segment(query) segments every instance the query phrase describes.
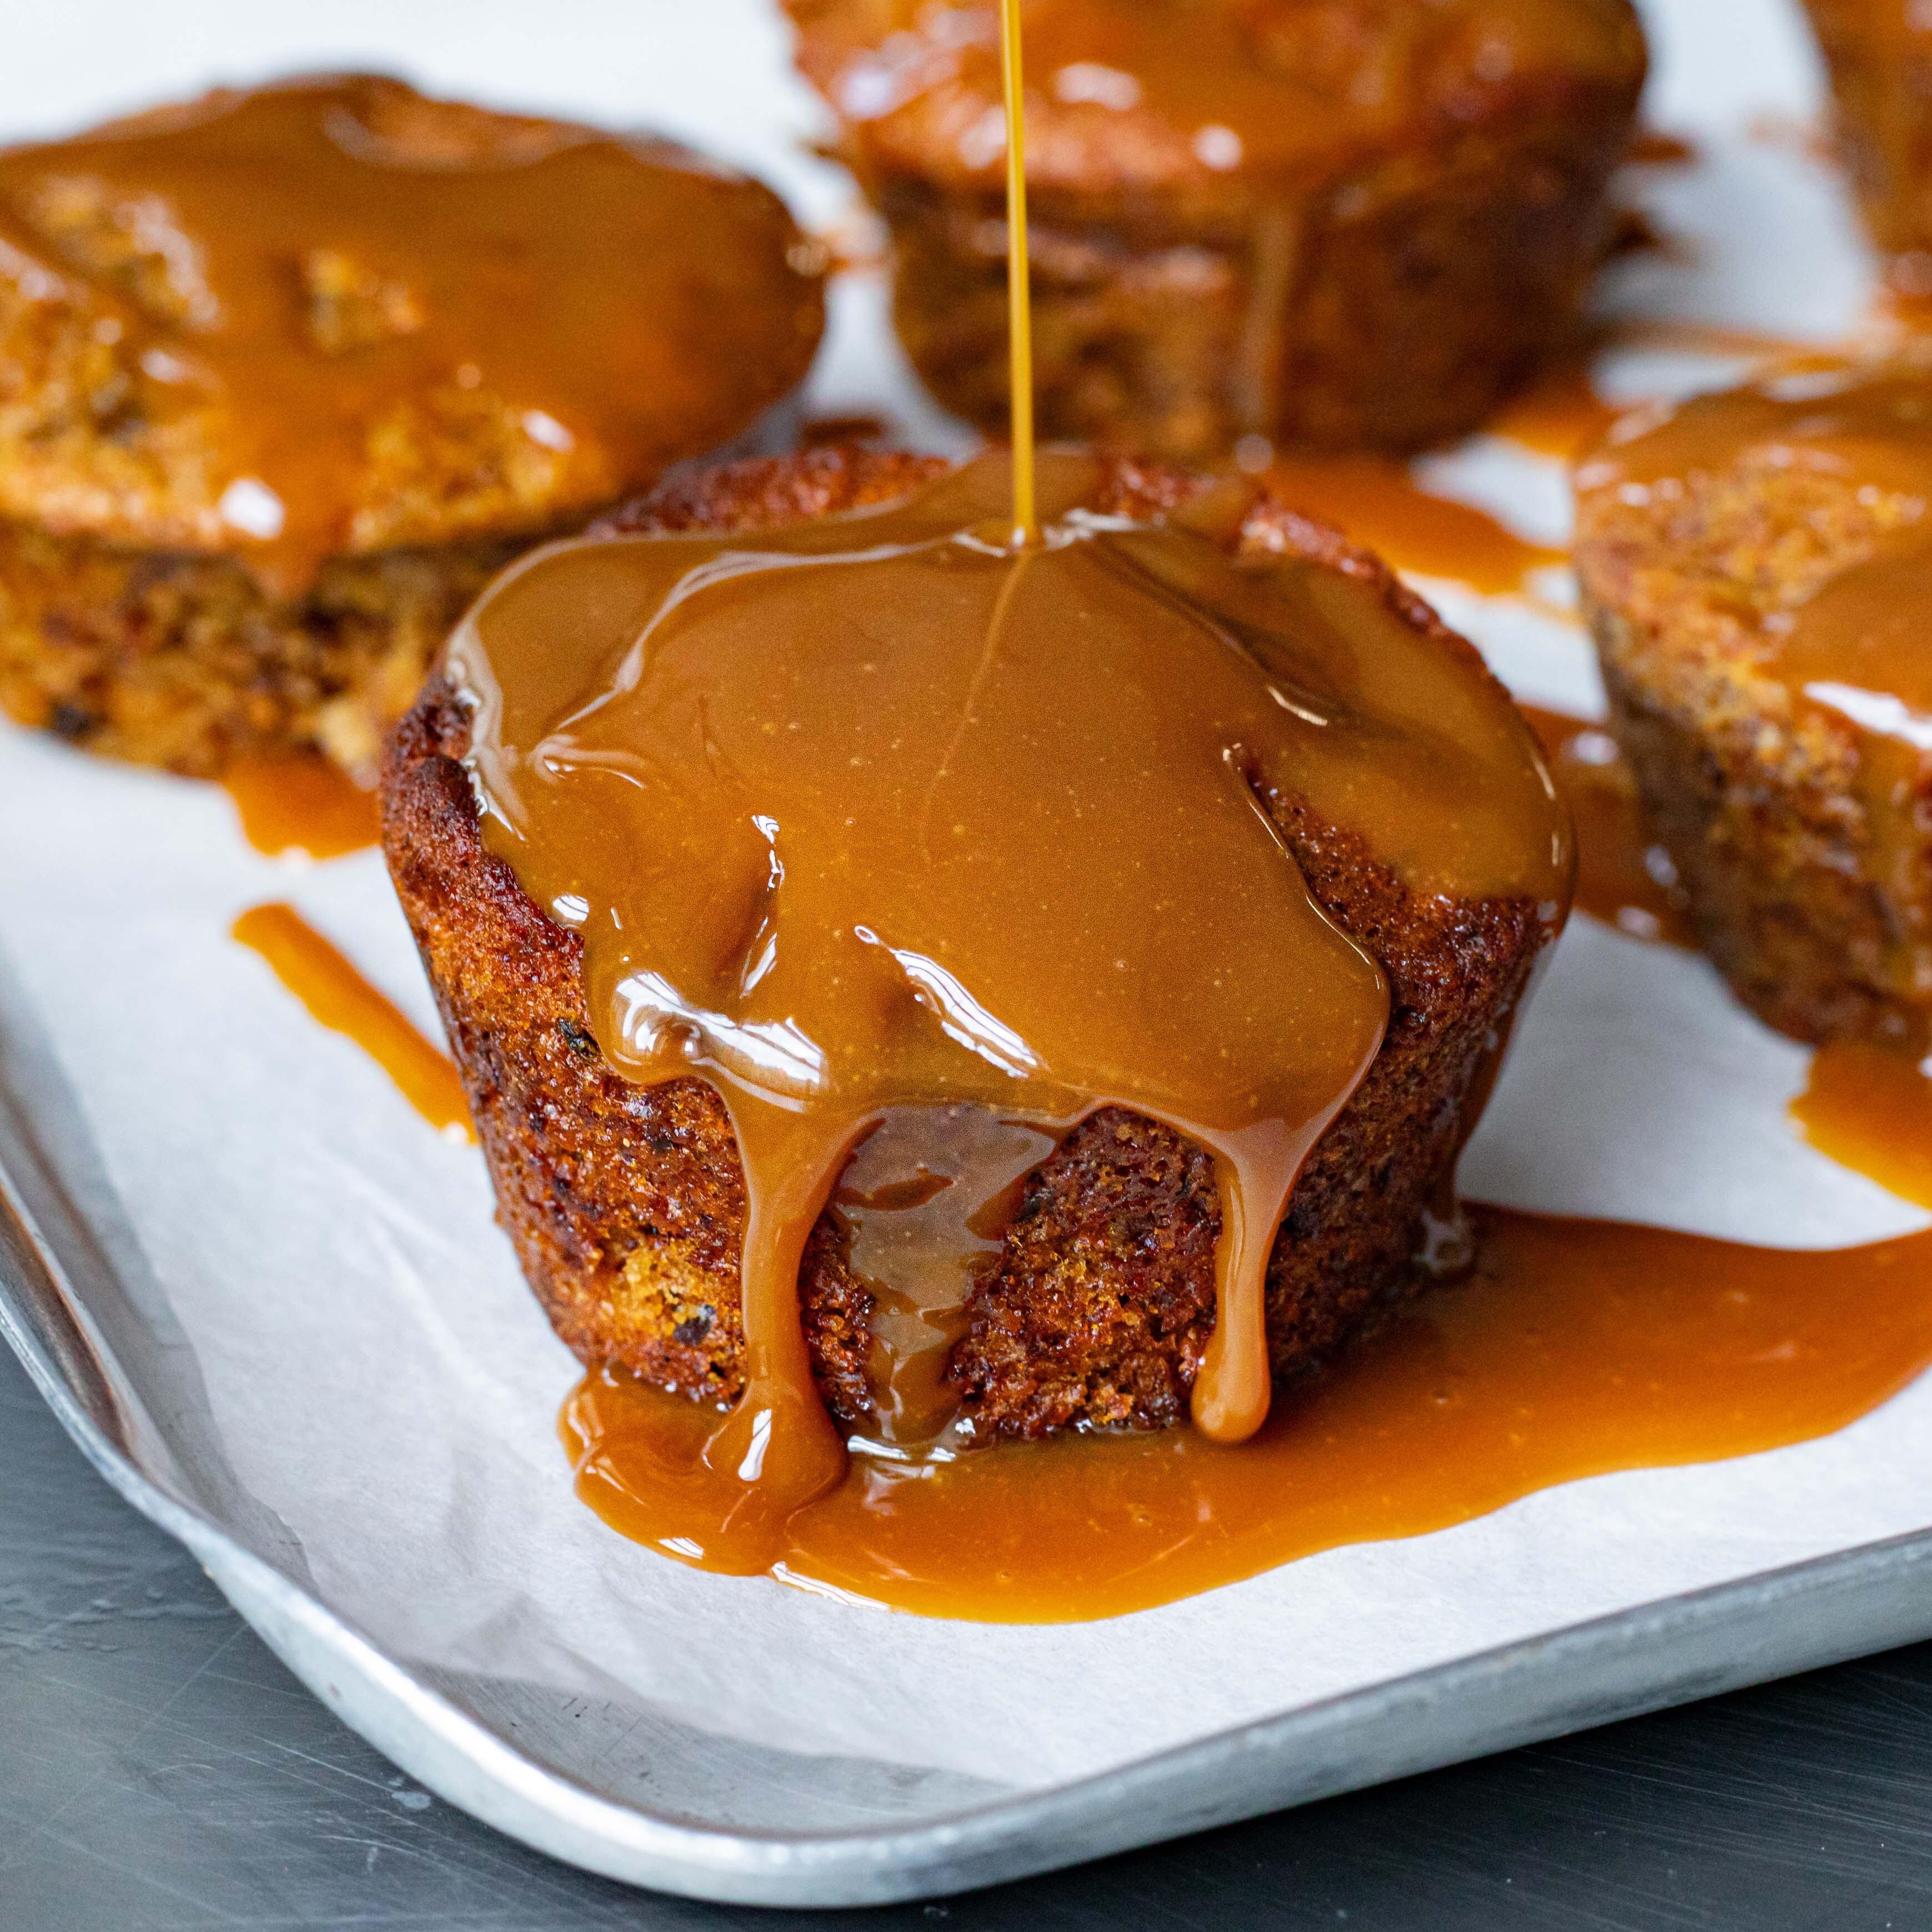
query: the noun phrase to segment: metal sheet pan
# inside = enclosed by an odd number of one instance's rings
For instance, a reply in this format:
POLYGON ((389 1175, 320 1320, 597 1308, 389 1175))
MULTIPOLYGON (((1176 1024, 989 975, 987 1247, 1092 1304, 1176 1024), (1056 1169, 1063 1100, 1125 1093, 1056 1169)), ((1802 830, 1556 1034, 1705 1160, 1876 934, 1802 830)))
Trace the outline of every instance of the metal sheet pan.
MULTIPOLYGON (((884 1902, 941 1894, 1046 1870, 1932 1635, 1932 1529, 1675 1596, 1310 1702, 1079 1780, 1025 1790, 896 1762, 799 1755, 713 1735, 613 1686, 604 1697, 405 1664, 327 1606, 297 1543, 231 1470, 196 1355, 136 1236, 25 995, 0 968, 0 1328, 81 1449, 122 1496, 187 1546, 262 1636, 333 1710, 445 1798, 544 1851, 614 1877, 708 1899, 802 1906, 884 1902)), ((1832 333, 1864 297, 1848 209, 1788 156, 1736 144, 1714 151, 1706 176, 1655 184, 1666 226, 1696 238, 1696 260, 1649 263, 1630 298, 1647 313, 1676 301, 1752 326, 1832 333)), ((556 46, 580 112, 660 120, 762 166, 820 218, 834 212, 824 181, 796 158, 770 10, 742 0, 698 9, 646 0, 655 28, 763 49, 756 112, 731 62, 667 63, 659 100, 634 95, 639 77, 585 51, 636 31, 638 0, 608 14, 592 8, 556 46)), ((1715 9, 1706 0, 1646 0, 1664 58, 1653 112, 1695 130, 1728 125, 1745 106, 1806 105, 1809 52, 1770 0, 1715 9)), ((832 413, 886 405, 913 440, 946 448, 946 428, 892 371, 882 292, 854 282, 841 294, 844 343, 815 400, 832 413)), ((1444 604, 1521 691, 1556 704, 1582 704, 1592 686, 1580 643, 1528 634, 1521 610, 1480 610, 1452 597, 1444 604)), ((76 79, 63 96, 48 64, 24 68, 14 114, 83 118, 105 80, 100 50, 138 38, 102 30, 100 8, 69 10, 76 79)), ((307 18, 206 0, 205 44, 254 49, 247 59, 313 64, 307 18)), ((436 24, 391 9, 389 58, 435 69, 436 24)), ((145 68, 125 78, 130 95, 165 85, 145 68)), ((1480 451, 1468 485, 1487 501, 1480 451)), ((506 94, 532 84, 506 69, 506 94)))

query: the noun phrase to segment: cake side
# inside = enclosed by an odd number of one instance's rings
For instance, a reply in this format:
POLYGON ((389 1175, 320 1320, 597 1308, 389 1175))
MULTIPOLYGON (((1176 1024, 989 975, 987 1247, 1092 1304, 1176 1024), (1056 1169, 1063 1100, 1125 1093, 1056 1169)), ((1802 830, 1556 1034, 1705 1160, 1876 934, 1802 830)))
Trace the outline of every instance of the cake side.
POLYGON ((44 730, 91 752, 202 777, 217 777, 237 758, 312 745, 365 783, 376 781, 388 729, 412 702, 431 658, 461 612, 527 539, 498 539, 329 560, 302 597, 277 599, 232 558, 128 550, 83 537, 56 537, 30 524, 0 523, 0 709, 20 724, 44 730))
MULTIPOLYGON (((560 1334, 586 1363, 620 1360, 647 1380, 720 1403, 738 1393, 737 1260, 745 1202, 734 1138, 722 1100, 697 1079, 641 1088, 609 1070, 591 1028, 580 984, 581 944, 526 897, 510 868, 484 850, 463 757, 468 728, 445 689, 433 686, 398 734, 385 788, 385 848, 469 1089, 507 1232, 560 1334)), ((1404 1287, 1470 1119, 1466 1112, 1550 929, 1548 910, 1516 902, 1463 904, 1411 895, 1350 837, 1316 823, 1296 800, 1267 801, 1318 899, 1389 972, 1394 1003, 1387 1042, 1362 1087, 1318 1145, 1292 1198, 1269 1276, 1269 1339, 1278 1375, 1310 1366, 1404 1287)), ((1034 1174, 1000 1259, 974 1294, 953 1370, 976 1426, 986 1433, 1036 1434, 1073 1422, 1162 1424, 1180 1415, 1213 1323, 1216 1198, 1206 1158, 1172 1131, 1116 1108, 1091 1115, 1034 1174)), ((815 515, 902 494, 934 466, 904 458, 824 451, 800 459, 715 471, 627 518, 628 527, 754 528, 802 510, 815 515)), ((841 1421, 863 1420, 872 1298, 849 1267, 836 1209, 820 1219, 800 1272, 803 1324, 822 1394, 841 1421)), ((1251 518, 1248 540, 1370 578, 1396 608, 1486 672, 1381 569, 1306 520, 1269 508, 1251 518)), ((1150 512, 1184 490, 1182 478, 1123 467, 1109 508, 1150 512)))

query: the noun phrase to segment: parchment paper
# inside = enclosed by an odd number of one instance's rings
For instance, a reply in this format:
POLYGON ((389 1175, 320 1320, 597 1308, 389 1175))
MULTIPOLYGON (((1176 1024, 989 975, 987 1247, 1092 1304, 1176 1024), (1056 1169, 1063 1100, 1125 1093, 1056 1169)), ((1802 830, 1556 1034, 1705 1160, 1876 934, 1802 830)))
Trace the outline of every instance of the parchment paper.
MULTIPOLYGON (((218 791, 93 763, 40 739, 0 735, 0 941, 40 1013, 152 1272, 196 1359, 225 1454, 251 1503, 280 1521, 322 1598, 398 1654, 444 1667, 638 1696, 712 1729, 782 1748, 949 1768, 1024 1787, 1096 1770, 1250 1719, 1587 1617, 1932 1523, 1932 1378, 1829 1440, 1712 1467, 1623 1474, 1544 1492, 1466 1527, 1406 1542, 1341 1550, 1169 1608, 1089 1625, 1028 1629, 930 1622, 679 1567, 619 1539, 574 1501, 554 1421, 578 1369, 549 1332, 495 1227, 479 1156, 430 1131, 355 1046, 317 1028, 227 926, 250 904, 290 897, 428 1029, 436 1019, 376 856, 299 869, 250 854, 218 791)), ((1464 1174, 1474 1196, 1548 1210, 1611 1215, 1784 1246, 1830 1246, 1907 1232, 1927 1217, 1806 1149, 1783 1118, 1806 1057, 1744 1015, 1699 958, 1635 943, 1580 918, 1563 942, 1464 1174)), ((820 220, 842 205, 836 177, 788 149, 812 110, 783 71, 784 40, 756 0, 634 1, 552 10, 541 47, 490 30, 491 9, 336 8, 328 27, 212 2, 170 10, 163 46, 132 8, 78 4, 38 12, 0 91, 13 129, 49 129, 209 77, 372 59, 442 88, 676 129, 761 167, 820 220)), ((1630 188, 1694 253, 1621 270, 1606 299, 1623 308, 1829 336, 1850 325, 1868 299, 1870 268, 1839 184, 1785 134, 1750 132, 1754 117, 1809 113, 1816 75, 1790 14, 1774 0, 1654 0, 1661 61, 1652 117, 1706 142, 1699 168, 1634 174, 1630 188)), ((1581 633, 1529 608, 1442 589, 1440 601, 1525 695, 1582 710, 1598 696, 1581 633)), ((817 398, 829 410, 883 406, 926 441, 963 442, 911 393, 884 330, 881 290, 861 277, 843 286, 817 398)), ((1544 538, 1562 534, 1568 502, 1556 467, 1492 443, 1435 464, 1436 478, 1544 538)), ((1630 394, 1720 378, 1708 360, 1628 356, 1614 376, 1630 394)))

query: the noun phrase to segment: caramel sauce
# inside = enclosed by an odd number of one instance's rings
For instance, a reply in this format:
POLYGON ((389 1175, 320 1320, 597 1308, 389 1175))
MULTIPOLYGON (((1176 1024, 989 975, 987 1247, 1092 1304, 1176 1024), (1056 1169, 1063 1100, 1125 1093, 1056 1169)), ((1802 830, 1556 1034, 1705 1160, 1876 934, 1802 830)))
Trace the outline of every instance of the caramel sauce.
POLYGON ((770 1550, 748 1561, 724 1546, 688 1480, 715 1418, 614 1372, 587 1378, 564 1410, 561 1428, 582 1498, 615 1529, 679 1561, 719 1570, 767 1569, 784 1581, 930 1616, 1006 1622, 1083 1621, 1154 1606, 1340 1545, 1419 1535, 1469 1520, 1544 1487, 1618 1470, 1694 1464, 1751 1454, 1827 1435, 1869 1412, 1932 1364, 1932 1234, 1828 1252, 1770 1250, 1648 1228, 1476 1210, 1480 1258, 1474 1278, 1414 1302, 1294 1398, 1283 1398, 1258 1436, 1234 1450, 1188 1430, 1067 1437, 912 1466, 856 1456, 838 1488, 790 1516, 770 1550))
POLYGON ((1544 748, 1557 788, 1570 808, 1574 826, 1578 862, 1574 906, 1636 939, 1690 947, 1696 944, 1684 894, 1666 850, 1648 839, 1635 779, 1605 728, 1532 706, 1521 707, 1544 748))
POLYGON ((1832 1160, 1869 1178, 1907 1201, 1932 1210, 1932 1060, 1923 1034, 1909 1042, 1842 1040, 1821 1046, 1813 1059, 1806 1088, 1790 1106, 1790 1115, 1808 1142, 1832 1160))
POLYGON ((1260 480, 1284 504, 1328 520, 1399 568, 1450 580, 1486 595, 1522 592, 1534 572, 1565 562, 1565 552, 1529 542, 1479 508, 1429 493, 1415 483, 1406 465, 1372 456, 1282 458, 1274 462, 1260 480))
POLYGON ((299 853, 320 861, 374 846, 380 837, 380 802, 376 794, 358 785, 334 763, 316 753, 249 757, 232 761, 220 780, 236 808, 244 836, 256 850, 273 857, 299 853))
POLYGON ((286 904, 274 903, 251 908, 237 919, 230 931, 234 939, 259 954, 318 1023, 352 1040, 380 1065, 424 1118, 446 1135, 474 1143, 476 1137, 465 1096, 452 1062, 420 1033, 394 1004, 368 981, 350 960, 286 904))
POLYGON ((1036 500, 1035 413, 1024 116, 1018 105, 1024 100, 1021 0, 1002 0, 1000 41, 1006 144, 1011 443, 1012 452, 1012 516, 1016 540, 1022 545, 1037 544, 1041 536, 1036 500))
POLYGON ((1485 432, 1511 441, 1535 453, 1568 460, 1601 441, 1622 411, 1600 398, 1592 384, 1587 360, 1572 359, 1556 363, 1529 387, 1509 400, 1484 426, 1485 432))
POLYGON ((449 640, 442 670, 466 705, 484 839, 534 899, 581 937, 586 1002, 608 1062, 642 1084, 702 1076, 722 1096, 735 1128, 748 1196, 740 1274, 746 1391, 726 1417, 703 1420, 664 1498, 703 1520, 706 1556, 754 1570, 776 1561, 794 1513, 847 1480, 848 1454, 816 1390, 800 1324, 796 1275, 806 1239, 838 1190, 857 1268, 878 1289, 874 1384, 878 1452, 940 1466, 957 1402, 944 1372, 976 1266, 998 1242, 1013 1186, 1088 1113, 1117 1104, 1170 1125, 1214 1156, 1219 1199, 1215 1327, 1192 1390, 1196 1433, 1225 1446, 1253 1436, 1270 1406, 1264 1271, 1301 1162, 1374 1059, 1389 1013, 1382 971, 1313 902, 1267 809, 1286 796, 1355 834, 1419 892, 1528 898, 1552 925, 1564 914, 1571 865, 1567 819, 1514 708, 1360 580, 1239 540, 1252 490, 1210 491, 1156 524, 1096 512, 1102 465, 1068 452, 1035 459, 1026 401, 1025 184, 1018 5, 1004 8, 1016 408, 1012 463, 986 457, 897 504, 756 534, 620 536, 554 545, 497 581, 449 640))
POLYGON ((1639 435, 1609 444, 1578 473, 1579 490, 1678 497, 1696 478, 1756 472, 1810 479, 1832 494, 1834 508, 1813 514, 1845 530, 1830 545, 1846 560, 1823 574, 1798 553, 1790 571, 1764 570, 1767 591, 1754 611, 1738 599, 1740 616, 1755 620, 1751 638, 1758 668, 1785 686, 1796 716, 1844 740, 1856 756, 1856 788, 1864 817, 1862 871, 1884 902, 1892 935, 1886 970, 1898 999, 1932 1018, 1932 372, 1922 359, 1784 371, 1736 389, 1692 399, 1639 435))
MULTIPOLYGON (((451 539, 467 529, 433 476, 391 476, 417 445, 488 435, 477 412, 488 404, 520 431, 493 458, 503 481, 487 506, 490 531, 543 524, 649 479, 668 461, 724 439, 777 393, 757 394, 775 367, 801 366, 818 323, 815 273, 783 286, 790 223, 764 192, 668 146, 429 103, 397 83, 352 78, 304 80, 208 99, 57 143, 0 152, 0 250, 54 288, 82 288, 130 388, 122 411, 160 447, 176 428, 212 438, 215 473, 178 476, 165 499, 134 501, 137 540, 157 546, 233 550, 274 588, 292 593, 331 553, 451 539)), ((130 503, 112 491, 67 494, 50 520, 118 536, 130 503)))
MULTIPOLYGON (((1411 1304, 1291 1399, 1270 1404, 1258 1276, 1299 1162, 1374 1054, 1388 1012, 1381 974, 1316 908, 1256 801, 1289 793, 1363 838, 1418 890, 1534 895, 1560 917, 1570 862, 1564 814, 1520 728, 1352 582, 1283 560, 1230 555, 1228 508, 1218 498, 1156 526, 1094 514, 1094 466, 1057 453, 1034 470, 1018 424, 1010 501, 996 458, 970 466, 903 505, 753 536, 650 536, 555 546, 499 584, 452 640, 444 668, 467 700, 486 842, 584 942, 586 996, 608 1059, 639 1082, 701 1074, 724 1096, 738 1135, 750 1205, 742 1264, 748 1391, 726 1418, 607 1370, 581 1384, 562 1419, 581 1496, 615 1528, 678 1560, 934 1615, 1030 1622, 1092 1618, 1163 1604, 1344 1543, 1426 1534, 1549 1486, 1615 1470, 1727 1458, 1826 1434, 1871 1410, 1932 1362, 1931 1235, 1831 1254, 1772 1252, 1654 1229, 1478 1210, 1474 1277, 1411 1304), (1108 1100, 1165 1120, 1214 1152, 1221 1190, 1216 1324, 1188 1430, 1069 1437, 969 1454, 956 1441, 944 1366, 975 1270, 997 1245, 1012 1186, 1084 1112, 1108 1100), (850 1232, 854 1270, 878 1289, 874 1432, 845 1456, 816 1396, 798 1327, 795 1274, 806 1233, 835 1197, 850 1232)), ((1674 913, 1636 843, 1632 796, 1585 727, 1541 720, 1596 840, 1592 896, 1620 925, 1674 913)), ((1040 16, 1130 31, 1122 73, 1170 82, 1145 34, 1220 28, 1220 12, 1067 5, 1040 16)), ((1016 5, 1007 1, 1010 204, 1023 203, 1016 5)), ((1191 44, 1169 50, 1179 88, 1202 70, 1191 44)))

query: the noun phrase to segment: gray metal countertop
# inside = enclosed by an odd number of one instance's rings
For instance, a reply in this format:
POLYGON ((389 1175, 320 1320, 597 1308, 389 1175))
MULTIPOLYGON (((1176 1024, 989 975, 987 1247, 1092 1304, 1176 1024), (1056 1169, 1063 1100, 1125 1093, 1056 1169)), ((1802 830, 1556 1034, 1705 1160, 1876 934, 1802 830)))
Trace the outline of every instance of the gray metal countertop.
MULTIPOLYGON (((122 1504, 81 1461, 4 1348, 0 1348, 0 1932, 577 1932, 577 1928, 744 1928, 783 1922, 753 1909, 710 1907, 636 1892, 551 1863, 429 1798, 329 1715, 272 1657, 178 1547, 122 1504)), ((1462 1928, 1752 1928, 1754 1932, 1932 1928, 1932 1645, 941 1905, 815 1916, 830 1928, 957 1927, 962 1932, 1326 1927, 1461 1932, 1462 1928)))

